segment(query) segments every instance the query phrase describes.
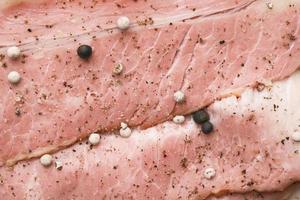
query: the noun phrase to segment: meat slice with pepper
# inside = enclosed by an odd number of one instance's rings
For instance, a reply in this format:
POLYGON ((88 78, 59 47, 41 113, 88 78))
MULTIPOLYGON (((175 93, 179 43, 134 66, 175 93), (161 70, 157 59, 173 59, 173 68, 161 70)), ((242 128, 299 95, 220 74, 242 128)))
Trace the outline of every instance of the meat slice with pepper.
POLYGON ((295 73, 300 65, 299 20, 300 0, 208 0, 204 1, 188 0, 158 0, 136 1, 126 0, 104 1, 85 0, 28 1, 2 0, 0 4, 0 132, 0 193, 4 199, 204 199, 212 195, 221 195, 229 192, 238 193, 279 191, 299 180, 299 114, 298 110, 299 72, 295 73), (189 115, 206 106, 210 117, 195 124, 189 115))
POLYGON ((202 135, 199 127, 189 115, 183 124, 178 124, 171 121, 163 123, 145 130, 133 129, 132 135, 127 139, 116 134, 102 135, 99 145, 93 146, 87 141, 83 141, 69 148, 52 155, 53 166, 42 166, 39 160, 33 160, 21 162, 12 169, 0 168, 1 179, 0 192, 3 199, 21 199, 25 196, 31 199, 74 199, 78 200, 93 199, 175 199, 214 199, 213 196, 222 196, 221 200, 242 200, 246 198, 256 200, 295 200, 288 195, 297 191, 298 186, 282 194, 274 191, 281 191, 293 184, 300 181, 299 167, 300 163, 299 149, 300 143, 292 139, 292 135, 298 130, 300 111, 298 105, 300 101, 300 71, 286 80, 269 85, 264 91, 249 88, 238 98, 233 96, 215 102, 207 108, 211 121, 215 127, 214 134, 202 135), (61 168, 57 169, 54 163, 60 163, 61 168), (277 105, 279 109, 273 110, 273 104, 277 105))

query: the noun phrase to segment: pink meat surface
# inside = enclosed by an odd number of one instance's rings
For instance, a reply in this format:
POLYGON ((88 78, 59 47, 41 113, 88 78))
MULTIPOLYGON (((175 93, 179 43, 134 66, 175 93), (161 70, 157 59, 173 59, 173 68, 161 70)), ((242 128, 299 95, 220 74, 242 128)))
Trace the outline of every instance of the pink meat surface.
POLYGON ((295 185, 289 187, 289 188, 282 192, 264 193, 255 192, 251 192, 243 194, 232 194, 220 197, 212 197, 207 199, 210 200, 299 200, 300 198, 300 189, 299 191, 300 186, 299 184, 295 184, 295 185))
MULTIPOLYGON (((188 117, 182 126, 171 122, 166 122, 145 130, 135 130, 130 138, 123 138, 114 134, 102 135, 101 142, 98 146, 91 147, 88 142, 83 141, 67 149, 61 151, 53 155, 55 159, 63 164, 62 170, 57 170, 53 165, 47 168, 43 167, 38 160, 22 161, 12 168, 1 167, 0 171, 1 177, 0 192, 2 199, 24 199, 67 200, 132 199, 201 200, 208 198, 214 199, 213 195, 224 195, 228 193, 250 193, 222 196, 222 200, 290 200, 286 193, 269 193, 257 195, 262 192, 282 191, 291 184, 300 180, 300 143, 293 140, 291 136, 295 131, 299 131, 300 110, 298 105, 300 101, 300 71, 287 79, 268 86, 262 91, 251 89, 245 90, 239 98, 229 97, 214 103, 207 108, 216 131, 208 136, 201 133, 200 128, 188 117), (211 167, 217 171, 214 179, 208 180, 203 175, 204 170, 211 167)), ((295 185, 293 191, 299 189, 299 185, 295 185)))
POLYGON ((188 114, 211 103, 218 98, 239 93, 247 86, 268 80, 278 80, 288 76, 298 68, 300 63, 299 22, 299 11, 300 5, 298 0, 272 0, 273 8, 269 9, 264 0, 208 0, 204 1, 190 0, 162 0, 135 1, 131 0, 99 1, 92 0, 52 1, 41 0, 37 2, 31 1, 10 6, 4 1, 5 7, 0 10, 0 36, 1 50, 4 54, 8 46, 18 45, 24 54, 19 60, 13 61, 5 57, 1 61, 4 67, 0 67, 0 165, 12 165, 21 160, 39 156, 47 152, 54 152, 76 142, 94 131, 107 132, 117 129, 121 122, 127 122, 130 127, 151 127, 167 120, 178 114, 188 114), (91 45, 95 52, 89 61, 82 61, 76 54, 77 47, 82 43, 91 45), (116 27, 116 19, 122 15, 128 16, 132 23, 128 31, 121 32, 116 27), (12 69, 22 73, 22 82, 16 86, 7 82, 7 75, 12 69), (172 97, 176 90, 182 90, 187 96, 184 104, 176 104, 172 97), (112 76, 112 70, 116 63, 122 63, 125 69, 121 76, 112 76), (16 109, 20 115, 16 115, 16 109))

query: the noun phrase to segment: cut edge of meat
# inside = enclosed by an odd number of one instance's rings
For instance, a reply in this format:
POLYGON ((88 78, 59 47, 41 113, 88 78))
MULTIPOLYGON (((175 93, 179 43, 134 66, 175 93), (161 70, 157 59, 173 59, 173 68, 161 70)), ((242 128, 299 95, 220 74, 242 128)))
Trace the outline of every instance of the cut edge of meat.
POLYGON ((234 200, 244 200, 247 195, 247 199, 250 198, 250 200, 297 200, 300 196, 300 182, 294 182, 296 183, 290 185, 286 188, 280 191, 268 192, 261 192, 253 190, 246 193, 231 193, 221 196, 223 195, 211 195, 205 199, 208 200, 231 200, 234 196, 234 200))

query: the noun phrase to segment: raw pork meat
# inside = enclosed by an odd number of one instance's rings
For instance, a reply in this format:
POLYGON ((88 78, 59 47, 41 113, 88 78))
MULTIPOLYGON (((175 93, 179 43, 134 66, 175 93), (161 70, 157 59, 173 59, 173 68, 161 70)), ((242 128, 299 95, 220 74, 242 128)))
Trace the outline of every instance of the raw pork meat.
MULTIPOLYGON (((233 96, 214 103, 208 108, 212 121, 216 128, 215 132, 210 135, 204 135, 196 124, 188 118, 182 126, 169 121, 145 130, 135 130, 131 138, 123 138, 114 134, 102 135, 100 146, 92 147, 88 143, 82 142, 68 149, 63 150, 54 155, 56 161, 63 163, 63 168, 60 172, 55 167, 45 168, 36 160, 19 163, 11 171, 3 167, 0 172, 3 184, 0 192, 5 199, 21 199, 25 197, 29 199, 96 199, 169 199, 204 199, 211 195, 221 195, 229 192, 238 193, 254 191, 265 192, 280 191, 295 182, 300 181, 300 143, 292 140, 293 131, 299 131, 300 110, 298 105, 300 101, 300 72, 297 72, 285 81, 277 82, 261 91, 248 89, 238 98, 233 96), (216 172, 215 178, 208 180, 202 175, 206 168, 213 168, 216 172)), ((253 199, 261 199, 260 196, 255 198, 255 193, 250 193, 253 199)), ((237 199, 242 198, 236 195, 237 199)))
POLYGON ((0 193, 2 199, 28 199, 32 200, 47 199, 92 199, 215 199, 278 199, 298 198, 300 171, 299 142, 294 141, 292 135, 299 130, 300 111, 299 106, 300 74, 297 70, 300 63, 299 22, 300 0, 163 0, 120 0, 108 1, 86 0, 40 0, 36 1, 2 1, 0 15, 0 62, 0 131, 0 193), (169 121, 174 115, 187 115, 207 105, 215 131, 209 135, 204 135, 190 117, 181 125, 169 121), (38 160, 32 159, 46 153, 53 153, 55 160, 63 164, 63 170, 57 170, 55 166, 43 167, 38 160), (76 50, 82 44, 92 45, 94 55, 88 60, 79 59, 76 50), (121 138, 116 132, 122 122, 126 122, 134 131, 130 138, 121 138), (119 16, 127 16, 131 19, 130 29, 121 32, 115 25, 119 16), (101 133, 101 144, 93 147, 84 141, 91 132, 101 133), (10 46, 18 46, 22 52, 21 58, 15 60, 7 58, 6 51, 10 46), (6 78, 12 70, 21 73, 21 83, 12 85, 6 78), (179 90, 185 93, 185 103, 175 103, 173 95, 179 90), (212 167, 216 173, 212 179, 206 179, 203 172, 212 167), (112 75, 114 67, 121 63, 125 70, 119 75, 112 75))
POLYGON ((1 29, 0 40, 3 52, 11 45, 19 45, 24 57, 14 62, 5 57, 2 61, 7 67, 0 67, 0 105, 1 128, 0 143, 0 164, 12 165, 21 160, 39 156, 45 153, 56 151, 74 143, 94 131, 107 132, 119 128, 120 122, 126 122, 132 127, 150 127, 167 120, 178 114, 187 114, 211 103, 216 99, 233 94, 239 94, 247 86, 262 82, 281 79, 288 76, 297 69, 300 63, 299 34, 299 1, 291 0, 285 1, 273 0, 273 9, 268 8, 265 0, 209 0, 205 1, 189 0, 174 1, 170 0, 160 1, 156 0, 142 1, 121 0, 117 1, 44 1, 37 3, 28 2, 7 7, 0 13, 1 29), (82 61, 76 54, 76 50, 80 43, 91 44, 95 53, 89 61, 82 61), (132 20, 132 26, 128 31, 120 32, 115 25, 117 18, 122 15, 126 15, 132 20), (13 86, 7 82, 7 75, 12 69, 21 73, 23 79, 19 85, 13 86), (186 95, 186 103, 176 104, 172 97, 176 90, 182 90, 186 95), (112 69, 118 63, 123 63, 125 70, 121 76, 112 76, 112 69))
POLYGON ((300 198, 300 189, 299 191, 300 185, 298 184, 297 184, 290 187, 283 192, 265 193, 252 192, 244 194, 233 194, 225 196, 218 198, 216 197, 208 198, 208 200, 299 200, 300 198))

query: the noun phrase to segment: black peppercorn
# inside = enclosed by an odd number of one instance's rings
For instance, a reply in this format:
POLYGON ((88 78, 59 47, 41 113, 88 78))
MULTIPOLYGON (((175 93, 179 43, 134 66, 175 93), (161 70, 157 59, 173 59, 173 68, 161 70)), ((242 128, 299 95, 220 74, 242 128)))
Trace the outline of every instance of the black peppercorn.
POLYGON ((198 124, 201 124, 209 120, 210 118, 209 119, 209 114, 204 110, 200 110, 195 112, 194 112, 192 116, 193 120, 198 124))
POLYGON ((84 59, 88 59, 92 54, 92 48, 90 46, 86 45, 82 45, 77 49, 77 53, 80 58, 84 59))
POLYGON ((211 122, 207 121, 208 122, 203 122, 205 123, 201 124, 201 129, 204 134, 208 134, 212 132, 213 130, 213 124, 211 122))

